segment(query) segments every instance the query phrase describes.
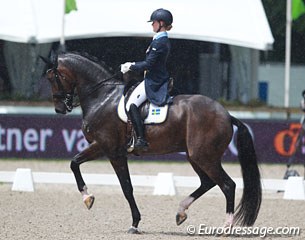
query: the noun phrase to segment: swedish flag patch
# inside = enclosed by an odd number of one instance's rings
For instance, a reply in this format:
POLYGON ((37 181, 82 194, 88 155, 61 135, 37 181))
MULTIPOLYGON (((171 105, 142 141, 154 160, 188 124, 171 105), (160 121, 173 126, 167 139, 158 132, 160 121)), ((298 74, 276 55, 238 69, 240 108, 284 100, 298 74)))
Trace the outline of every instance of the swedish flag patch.
POLYGON ((158 108, 156 109, 152 109, 152 115, 160 115, 160 109, 158 108))

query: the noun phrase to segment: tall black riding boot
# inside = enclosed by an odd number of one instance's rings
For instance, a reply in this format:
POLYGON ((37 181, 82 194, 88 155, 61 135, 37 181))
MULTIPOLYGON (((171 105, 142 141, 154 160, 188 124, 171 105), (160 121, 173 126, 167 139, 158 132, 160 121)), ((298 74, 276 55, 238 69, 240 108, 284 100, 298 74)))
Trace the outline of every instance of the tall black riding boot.
POLYGON ((138 108, 135 104, 131 104, 129 111, 129 116, 130 114, 131 121, 136 132, 137 137, 135 145, 135 150, 146 150, 148 146, 148 144, 144 136, 144 124, 142 119, 138 108))

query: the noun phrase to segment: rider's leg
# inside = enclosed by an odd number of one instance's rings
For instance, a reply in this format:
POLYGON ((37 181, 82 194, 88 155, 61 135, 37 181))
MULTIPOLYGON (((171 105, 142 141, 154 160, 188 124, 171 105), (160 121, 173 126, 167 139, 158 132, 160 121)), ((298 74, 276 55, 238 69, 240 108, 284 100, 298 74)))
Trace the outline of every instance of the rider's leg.
POLYGON ((131 104, 130 108, 129 113, 131 120, 132 123, 135 129, 137 137, 136 141, 135 146, 134 146, 136 150, 139 150, 147 148, 148 145, 144 135, 144 124, 142 119, 138 108, 135 104, 131 104))
POLYGON ((126 108, 130 116, 131 120, 132 123, 135 129, 137 136, 135 147, 136 150, 141 150, 146 149, 148 145, 144 135, 144 124, 139 111, 138 107, 147 99, 145 89, 145 85, 143 80, 135 89, 132 93, 126 105, 126 108))

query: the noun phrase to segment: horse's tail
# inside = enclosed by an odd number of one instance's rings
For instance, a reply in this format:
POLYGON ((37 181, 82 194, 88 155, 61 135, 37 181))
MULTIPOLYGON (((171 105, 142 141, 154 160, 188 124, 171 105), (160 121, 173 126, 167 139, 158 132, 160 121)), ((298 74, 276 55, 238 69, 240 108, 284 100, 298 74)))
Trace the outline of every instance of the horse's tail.
POLYGON ((259 168, 258 167, 254 146, 251 135, 247 127, 239 120, 232 116, 231 117, 232 124, 238 126, 237 135, 237 142, 238 156, 241 166, 244 185, 243 193, 242 198, 239 204, 236 209, 235 222, 239 223, 244 226, 252 226, 257 218, 261 203, 262 193, 259 168))

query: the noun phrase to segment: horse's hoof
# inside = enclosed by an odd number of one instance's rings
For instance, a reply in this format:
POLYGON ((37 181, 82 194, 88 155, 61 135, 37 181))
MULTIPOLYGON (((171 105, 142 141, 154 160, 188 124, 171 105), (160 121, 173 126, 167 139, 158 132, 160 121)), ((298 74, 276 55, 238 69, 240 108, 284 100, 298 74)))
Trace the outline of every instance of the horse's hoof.
POLYGON ((176 218, 176 222, 178 226, 184 222, 187 218, 187 214, 185 213, 177 213, 176 218))
POLYGON ((88 210, 90 210, 93 205, 95 198, 91 193, 89 196, 88 194, 88 197, 83 200, 88 210))
POLYGON ((133 226, 131 227, 130 228, 128 231, 129 234, 141 234, 142 232, 137 228, 133 226))

